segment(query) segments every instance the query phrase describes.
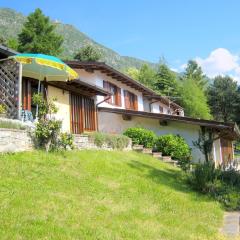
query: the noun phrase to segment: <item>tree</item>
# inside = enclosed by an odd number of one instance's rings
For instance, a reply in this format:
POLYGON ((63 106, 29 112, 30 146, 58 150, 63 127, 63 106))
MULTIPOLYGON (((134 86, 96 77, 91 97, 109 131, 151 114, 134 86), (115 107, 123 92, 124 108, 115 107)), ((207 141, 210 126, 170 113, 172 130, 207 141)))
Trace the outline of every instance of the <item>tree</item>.
POLYGON ((204 89, 205 85, 206 87, 207 82, 206 77, 203 73, 201 68, 197 63, 197 62, 193 60, 189 60, 187 66, 185 70, 184 77, 186 78, 190 78, 195 81, 198 86, 203 89, 204 89))
POLYGON ((240 104, 239 97, 240 95, 238 89, 237 82, 234 81, 231 77, 227 76, 216 76, 213 83, 208 89, 208 102, 210 106, 212 114, 216 120, 227 122, 230 121, 237 121, 237 114, 236 114, 239 110, 239 102, 240 104))
POLYGON ((210 119, 211 119, 210 109, 207 103, 207 98, 203 90, 199 87, 195 81, 190 78, 185 78, 183 79, 182 80, 182 84, 180 90, 181 94, 180 105, 184 108, 185 114, 185 115, 197 118, 210 119))
POLYGON ((178 89, 179 87, 176 78, 176 74, 170 70, 166 64, 160 64, 157 72, 156 77, 155 89, 165 96, 178 96, 178 89))
POLYGON ((154 89, 154 87, 156 79, 156 71, 149 66, 150 65, 144 64, 143 64, 139 70, 137 68, 131 67, 129 68, 125 71, 127 75, 128 75, 132 78, 136 80, 149 87, 150 88, 154 89))
POLYGON ((17 50, 18 50, 19 44, 17 39, 15 38, 9 38, 7 41, 7 46, 12 49, 17 50))
POLYGON ((58 35, 54 32, 55 28, 55 25, 51 24, 49 17, 45 16, 39 8, 32 13, 28 16, 27 20, 24 25, 22 31, 18 36, 19 45, 18 50, 21 52, 27 52, 40 53, 58 56, 62 51, 61 47, 63 40, 62 36, 58 35))
POLYGON ((125 72, 128 76, 136 80, 140 79, 139 78, 139 70, 138 69, 134 67, 129 67, 131 68, 128 68, 125 72))
POLYGON ((86 46, 81 48, 77 54, 75 55, 74 59, 78 59, 77 60, 85 62, 90 61, 97 61, 101 58, 101 54, 98 49, 97 49, 93 46, 89 44, 87 45, 86 46))

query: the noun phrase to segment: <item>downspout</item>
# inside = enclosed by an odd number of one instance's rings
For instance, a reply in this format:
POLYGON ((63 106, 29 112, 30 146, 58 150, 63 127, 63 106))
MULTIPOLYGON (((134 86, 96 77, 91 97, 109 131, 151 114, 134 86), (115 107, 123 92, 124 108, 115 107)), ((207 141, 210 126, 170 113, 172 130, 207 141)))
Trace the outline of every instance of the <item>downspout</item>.
POLYGON ((99 124, 98 117, 98 106, 104 102, 110 99, 112 95, 109 95, 105 98, 103 98, 105 99, 96 104, 96 114, 97 128, 97 132, 99 130, 98 127, 98 122, 99 124))

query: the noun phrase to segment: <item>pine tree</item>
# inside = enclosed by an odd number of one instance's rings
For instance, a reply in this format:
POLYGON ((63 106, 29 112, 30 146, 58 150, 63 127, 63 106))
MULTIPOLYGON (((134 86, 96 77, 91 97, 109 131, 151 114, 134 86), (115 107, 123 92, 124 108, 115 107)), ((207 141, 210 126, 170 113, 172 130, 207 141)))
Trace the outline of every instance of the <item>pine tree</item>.
POLYGON ((165 96, 178 96, 178 84, 176 80, 176 74, 169 69, 167 65, 163 63, 164 64, 160 64, 157 73, 156 78, 155 89, 165 96))
POLYGON ((201 68, 197 63, 197 62, 193 60, 189 60, 187 66, 185 70, 184 77, 190 79, 190 78, 202 89, 204 89, 207 83, 207 81, 206 77, 203 73, 201 68))
POLYGON ((19 45, 18 50, 21 52, 44 53, 43 54, 55 55, 56 56, 60 54, 62 50, 61 47, 63 40, 62 36, 58 35, 54 32, 55 26, 51 23, 49 18, 44 15, 40 9, 36 9, 35 11, 28 16, 27 20, 24 25, 22 31, 18 36, 19 45))

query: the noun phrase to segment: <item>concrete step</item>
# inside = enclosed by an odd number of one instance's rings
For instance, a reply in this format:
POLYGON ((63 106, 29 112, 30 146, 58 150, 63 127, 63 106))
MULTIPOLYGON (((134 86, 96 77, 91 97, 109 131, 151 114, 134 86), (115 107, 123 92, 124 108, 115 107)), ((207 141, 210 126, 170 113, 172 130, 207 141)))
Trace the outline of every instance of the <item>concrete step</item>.
POLYGON ((166 160, 164 161, 163 162, 170 164, 174 165, 172 166, 177 166, 177 161, 171 160, 166 160))
POLYGON ((141 151, 145 154, 152 154, 152 148, 143 148, 143 151, 141 151))
POLYGON ((160 158, 162 157, 162 153, 160 152, 152 152, 152 156, 155 158, 161 159, 160 158))
POLYGON ((171 161, 171 159, 172 161, 171 156, 162 156, 162 160, 165 161, 171 161))
POLYGON ((132 148, 133 150, 138 152, 142 152, 144 147, 142 146, 144 145, 133 145, 132 148))

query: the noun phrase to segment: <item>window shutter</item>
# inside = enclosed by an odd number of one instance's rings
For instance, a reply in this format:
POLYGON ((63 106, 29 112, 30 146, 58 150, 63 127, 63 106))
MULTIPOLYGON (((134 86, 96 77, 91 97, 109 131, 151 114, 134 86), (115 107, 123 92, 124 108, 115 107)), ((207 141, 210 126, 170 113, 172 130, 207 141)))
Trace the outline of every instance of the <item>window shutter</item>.
POLYGON ((116 97, 115 95, 116 99, 116 105, 121 107, 122 106, 121 97, 121 88, 116 87, 116 97))
MULTIPOLYGON (((109 82, 108 82, 104 80, 103 81, 103 88, 106 90, 110 92, 110 89, 109 82)), ((109 98, 110 99, 106 100, 107 103, 111 103, 111 98, 108 97, 110 96, 106 96, 105 99, 109 98)))
POLYGON ((127 90, 124 90, 124 96, 125 104, 125 108, 128 109, 130 108, 129 95, 127 90))
POLYGON ((136 110, 137 112, 138 108, 138 96, 136 95, 134 95, 134 110, 136 110))

